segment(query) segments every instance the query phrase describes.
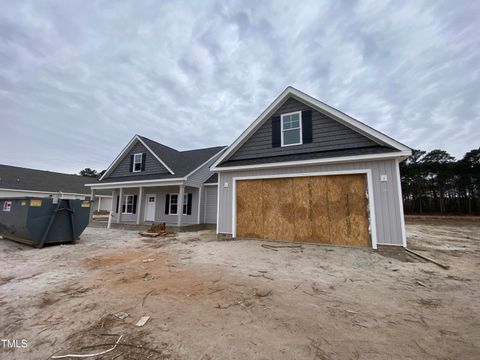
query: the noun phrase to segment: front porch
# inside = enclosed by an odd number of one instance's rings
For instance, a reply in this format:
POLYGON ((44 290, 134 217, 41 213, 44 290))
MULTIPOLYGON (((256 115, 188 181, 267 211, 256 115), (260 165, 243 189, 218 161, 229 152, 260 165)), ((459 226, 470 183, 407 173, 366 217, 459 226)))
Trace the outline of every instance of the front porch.
POLYGON ((189 186, 183 183, 161 185, 152 183, 135 186, 131 184, 112 186, 114 185, 104 184, 92 187, 93 194, 100 189, 107 189, 112 191, 112 202, 107 227, 124 227, 141 228, 142 225, 146 227, 154 223, 165 223, 171 229, 175 229, 192 228, 192 230, 199 230, 193 226, 203 224, 202 217, 202 197, 203 187, 199 187, 189 186))

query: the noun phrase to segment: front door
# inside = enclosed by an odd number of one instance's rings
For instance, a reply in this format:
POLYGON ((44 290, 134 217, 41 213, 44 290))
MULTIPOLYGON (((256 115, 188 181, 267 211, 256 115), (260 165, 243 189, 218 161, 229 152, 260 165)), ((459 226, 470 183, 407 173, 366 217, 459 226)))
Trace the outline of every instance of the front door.
POLYGON ((156 199, 156 195, 152 194, 147 194, 146 197, 146 202, 145 217, 145 221, 154 221, 155 215, 156 199))

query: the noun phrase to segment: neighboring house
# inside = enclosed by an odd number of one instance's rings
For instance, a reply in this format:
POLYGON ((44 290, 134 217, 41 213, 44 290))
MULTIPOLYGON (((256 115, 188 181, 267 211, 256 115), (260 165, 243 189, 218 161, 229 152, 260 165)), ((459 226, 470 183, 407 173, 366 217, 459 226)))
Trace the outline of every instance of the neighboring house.
POLYGON ((218 173, 218 188, 217 233, 227 237, 248 237, 278 240, 287 240, 344 245, 365 246, 375 248, 379 245, 393 245, 406 246, 406 242, 399 170, 399 162, 411 155, 411 149, 395 140, 333 108, 289 86, 241 135, 212 165, 211 170, 218 173))
POLYGON ((170 226, 183 227, 201 224, 216 224, 216 199, 217 185, 209 168, 213 162, 225 150, 223 146, 185 151, 179 151, 139 135, 135 135, 112 163, 97 183, 88 184, 94 193, 100 190, 106 190, 111 191, 113 200, 108 228, 112 223, 123 224, 149 224, 153 222, 164 222, 170 226))
MULTIPOLYGON (((0 197, 56 197, 68 199, 90 199, 91 193, 85 188, 85 184, 92 182, 92 178, 77 175, 73 175, 47 171, 19 167, 6 165, 0 165, 0 197)), ((95 210, 109 210, 111 206, 111 195, 103 192, 96 194, 92 208, 95 210)))

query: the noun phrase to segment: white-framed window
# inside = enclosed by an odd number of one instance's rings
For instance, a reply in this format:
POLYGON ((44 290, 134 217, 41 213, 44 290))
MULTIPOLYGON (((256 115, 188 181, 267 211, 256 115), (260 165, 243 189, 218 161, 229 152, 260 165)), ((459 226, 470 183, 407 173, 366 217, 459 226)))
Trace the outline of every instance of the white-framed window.
POLYGON ((134 195, 125 195, 125 200, 123 206, 123 214, 133 214, 134 202, 134 195))
POLYGON ((177 214, 178 204, 178 194, 170 194, 169 215, 175 215, 177 214))
POLYGON ((302 126, 301 111, 297 112, 282 114, 281 117, 281 146, 289 146, 302 144, 302 126))
POLYGON ((183 209, 182 213, 183 215, 187 215, 188 213, 187 208, 188 210, 188 194, 185 193, 184 195, 183 204, 183 209))
MULTIPOLYGON (((176 194, 170 194, 169 214, 170 215, 175 215, 177 214, 178 206, 178 194, 174 193, 176 194)), ((186 192, 184 195, 183 204, 182 214, 187 216, 188 202, 188 195, 186 192)))
POLYGON ((136 153, 135 155, 134 153, 133 164, 133 172, 141 172, 142 170, 143 153, 136 153))

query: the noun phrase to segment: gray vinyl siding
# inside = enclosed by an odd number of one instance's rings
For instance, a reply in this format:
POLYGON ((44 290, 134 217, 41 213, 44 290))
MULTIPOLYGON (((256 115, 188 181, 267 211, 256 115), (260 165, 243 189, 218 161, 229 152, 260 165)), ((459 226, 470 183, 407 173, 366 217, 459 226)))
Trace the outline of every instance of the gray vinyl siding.
POLYGON ((133 176, 138 177, 143 175, 162 174, 170 174, 168 170, 156 159, 154 155, 150 152, 138 141, 133 147, 124 157, 115 168, 110 175, 104 179, 108 179, 129 176, 133 176), (130 172, 130 156, 136 153, 146 153, 145 170, 141 172, 130 172))
POLYGON ((368 161, 351 163, 304 166, 273 169, 263 169, 242 171, 222 172, 219 175, 220 192, 218 233, 223 233, 232 234, 232 214, 233 200, 232 195, 233 181, 233 177, 246 176, 277 175, 286 175, 296 173, 306 173, 323 172, 370 169, 372 173, 372 182, 376 223, 377 241, 378 244, 396 245, 403 245, 402 228, 401 220, 403 216, 403 210, 402 205, 399 201, 399 189, 398 184, 400 180, 396 168, 399 166, 395 160, 383 160, 379 161, 368 161), (384 174, 388 176, 388 182, 380 182, 380 175, 384 174), (224 187, 225 183, 228 183, 228 187, 224 187))
POLYGON ((217 220, 217 198, 218 186, 205 186, 205 224, 216 224, 217 220))
POLYGON ((271 116, 228 160, 239 160, 260 158, 284 155, 288 155, 313 152, 317 152, 379 146, 381 146, 372 140, 329 117, 315 110, 301 102, 293 98, 289 98, 272 116, 279 116, 283 114, 297 111, 312 110, 312 134, 313 138, 312 143, 298 145, 285 147, 272 147, 272 127, 271 116))
POLYGON ((198 187, 202 186, 204 182, 210 178, 214 173, 210 171, 210 167, 216 159, 220 156, 222 152, 219 152, 218 154, 211 159, 199 169, 194 172, 194 173, 190 175, 186 181, 186 184, 191 186, 198 187))
MULTIPOLYGON (((171 225, 177 225, 177 215, 171 215, 165 214, 165 208, 166 194, 179 193, 179 186, 166 186, 164 187, 144 187, 143 196, 140 207, 137 205, 137 213, 140 211, 140 223, 144 224, 146 196, 152 194, 156 195, 156 201, 155 220, 153 221, 159 223, 164 222, 171 225)), ((185 186, 185 194, 192 193, 192 208, 191 215, 182 215, 182 225, 197 224, 198 220, 198 211, 199 189, 185 186)), ((121 223, 135 223, 137 219, 137 214, 122 214, 121 217, 121 223)), ((118 218, 118 213, 115 212, 116 208, 116 198, 119 193, 119 190, 114 191, 113 206, 114 213, 112 218, 114 223, 116 223, 118 218)), ((128 189, 124 189, 123 195, 132 194, 139 194, 139 189, 128 189)), ((119 211, 121 211, 121 207, 119 207, 119 211)), ((138 200, 137 204, 141 202, 138 200)))

